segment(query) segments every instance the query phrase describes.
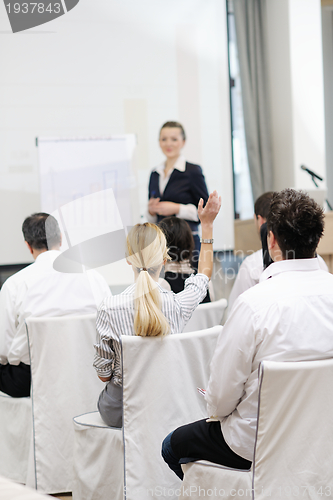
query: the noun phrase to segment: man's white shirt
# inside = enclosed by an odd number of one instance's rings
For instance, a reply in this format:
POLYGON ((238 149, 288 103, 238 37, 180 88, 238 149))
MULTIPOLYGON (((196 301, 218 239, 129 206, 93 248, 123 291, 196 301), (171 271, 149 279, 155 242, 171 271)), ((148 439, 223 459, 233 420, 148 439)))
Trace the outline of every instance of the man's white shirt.
POLYGON ((99 305, 106 296, 111 294, 109 287, 101 275, 94 271, 88 271, 82 274, 66 273, 61 273, 54 270, 53 265, 54 260, 60 255, 59 251, 52 250, 41 253, 37 258, 35 262, 7 279, 0 292, 0 363, 17 365, 21 362, 30 365, 25 320, 29 316, 59 316, 75 314, 87 314, 96 312, 99 305))
POLYGON ((245 258, 239 268, 238 273, 229 297, 228 302, 228 307, 229 315, 235 301, 242 293, 250 288, 259 282, 260 277, 263 271, 263 261, 262 250, 260 249, 245 258))
MULTIPOLYGON (((258 283, 263 272, 263 260, 262 249, 260 249, 245 258, 240 266, 232 289, 228 299, 228 313, 229 315, 236 300, 241 294, 258 283)), ((327 272, 328 272, 328 268, 322 257, 319 254, 317 257, 319 262, 320 268, 327 272)))
POLYGON ((317 258, 312 259, 290 260, 273 263, 262 273, 259 284, 244 292, 236 301, 229 317, 220 335, 211 365, 211 375, 206 394, 208 412, 209 416, 217 416, 220 421, 224 438, 231 449, 240 456, 252 461, 254 448, 257 417, 258 391, 258 365, 263 360, 288 361, 315 360, 333 357, 333 276, 321 269, 317 258))

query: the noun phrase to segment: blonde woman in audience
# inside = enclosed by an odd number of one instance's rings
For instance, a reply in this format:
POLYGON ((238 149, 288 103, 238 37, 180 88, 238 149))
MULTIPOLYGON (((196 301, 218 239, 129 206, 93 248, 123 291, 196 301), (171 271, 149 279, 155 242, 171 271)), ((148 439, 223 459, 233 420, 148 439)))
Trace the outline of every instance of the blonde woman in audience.
POLYGON ((113 427, 122 427, 122 384, 120 335, 160 336, 182 332, 193 312, 206 294, 213 267, 213 222, 219 211, 222 202, 215 190, 203 208, 203 199, 199 200, 198 213, 202 227, 202 242, 197 275, 193 275, 186 280, 184 290, 177 294, 163 289, 158 283, 160 271, 169 258, 165 236, 158 226, 150 223, 138 224, 131 230, 127 238, 127 261, 133 267, 135 283, 126 289, 122 294, 105 299, 99 309, 97 319, 97 340, 95 346, 96 351, 94 366, 99 377, 106 385, 99 398, 98 408, 105 423, 113 427))

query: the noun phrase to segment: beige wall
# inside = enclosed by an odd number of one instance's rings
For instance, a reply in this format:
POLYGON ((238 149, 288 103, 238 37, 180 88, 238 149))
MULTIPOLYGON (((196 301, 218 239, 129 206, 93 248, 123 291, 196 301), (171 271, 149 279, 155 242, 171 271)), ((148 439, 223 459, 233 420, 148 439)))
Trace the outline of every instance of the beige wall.
MULTIPOLYGON (((1 40, 0 63, 0 193, 6 201, 7 210, 0 212, 0 227, 6 227, 7 238, 12 242, 17 228, 17 223, 33 211, 38 210, 39 185, 36 137, 78 137, 101 136, 134 132, 138 137, 137 166, 138 190, 140 201, 139 221, 147 202, 147 186, 150 170, 164 159, 158 147, 158 130, 166 120, 181 120, 189 134, 184 153, 189 160, 202 165, 210 191, 218 188, 223 200, 223 211, 218 221, 215 237, 217 248, 233 248, 233 202, 226 17, 225 4, 219 0, 168 0, 146 0, 142 3, 135 0, 99 0, 98 2, 82 1, 67 14, 49 23, 21 33, 12 35, 4 4, 0 3, 0 36, 1 40), (19 197, 21 204, 14 202, 19 197)), ((0 250, 0 264, 30 260, 23 247, 18 245, 14 253, 3 244, 0 250)))

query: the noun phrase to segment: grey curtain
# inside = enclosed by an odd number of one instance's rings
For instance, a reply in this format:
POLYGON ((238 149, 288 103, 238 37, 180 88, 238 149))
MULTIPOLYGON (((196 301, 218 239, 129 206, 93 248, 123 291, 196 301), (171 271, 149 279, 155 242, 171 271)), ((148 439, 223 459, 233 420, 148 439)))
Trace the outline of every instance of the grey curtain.
POLYGON ((263 193, 273 189, 273 174, 269 104, 268 78, 267 55, 266 49, 267 45, 266 26, 266 0, 233 0, 241 82, 246 142, 252 189, 254 200, 263 193))

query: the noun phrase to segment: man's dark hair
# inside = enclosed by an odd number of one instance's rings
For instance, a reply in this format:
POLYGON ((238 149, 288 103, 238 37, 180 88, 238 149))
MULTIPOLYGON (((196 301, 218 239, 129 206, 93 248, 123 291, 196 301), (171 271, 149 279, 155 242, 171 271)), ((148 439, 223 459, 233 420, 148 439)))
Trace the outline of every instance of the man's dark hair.
POLYGON ((61 244, 61 235, 59 226, 57 220, 52 216, 46 213, 35 213, 25 219, 22 226, 22 231, 26 242, 33 248, 37 250, 43 249, 48 250, 61 244))
POLYGON ((254 205, 254 211, 257 218, 259 215, 264 218, 266 220, 268 215, 272 198, 274 194, 273 190, 272 192, 267 192, 258 197, 254 205))
POLYGON ((187 259, 191 260, 194 247, 194 239, 189 224, 183 219, 173 216, 163 218, 159 225, 159 226, 165 235, 167 241, 168 253, 172 261, 177 261, 179 262, 187 259))
POLYGON ((291 189, 286 189, 282 191, 274 194, 267 219, 267 226, 268 232, 272 231, 283 254, 283 258, 288 259, 297 258, 295 259, 313 258, 320 239, 323 234, 324 228, 324 216, 323 209, 311 198, 304 192, 291 189))

